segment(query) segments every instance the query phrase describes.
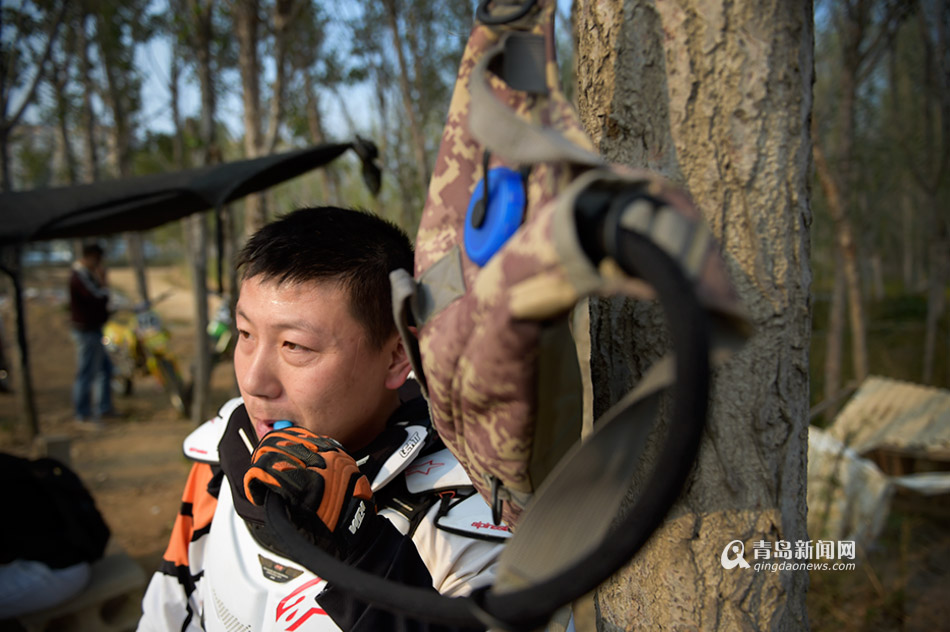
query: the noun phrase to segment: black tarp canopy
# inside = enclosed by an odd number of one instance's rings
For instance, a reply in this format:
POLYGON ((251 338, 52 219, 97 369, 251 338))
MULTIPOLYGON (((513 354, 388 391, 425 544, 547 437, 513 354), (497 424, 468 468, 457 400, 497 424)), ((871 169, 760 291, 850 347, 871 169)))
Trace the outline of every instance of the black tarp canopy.
POLYGON ((373 163, 377 149, 368 141, 358 139, 352 143, 328 144, 252 159, 169 173, 158 174, 58 188, 50 188, 0 194, 0 247, 59 238, 76 238, 150 229, 194 213, 217 207, 247 195, 267 188, 330 162, 349 149, 354 149, 363 161, 363 173, 371 189, 378 189, 379 175, 373 163))
MULTIPOLYGON (((374 196, 380 188, 380 172, 376 162, 378 151, 372 142, 357 137, 353 142, 323 145, 252 159, 174 172, 58 188, 37 189, 19 192, 0 193, 0 252, 10 247, 13 251, 29 242, 63 238, 79 238, 150 229, 195 213, 218 207, 245 196, 265 189, 329 163, 351 148, 361 158, 363 178, 374 196)), ((23 392, 22 401, 27 419, 34 436, 39 430, 32 396, 19 260, 1 257, 0 268, 10 276, 14 286, 23 392)))

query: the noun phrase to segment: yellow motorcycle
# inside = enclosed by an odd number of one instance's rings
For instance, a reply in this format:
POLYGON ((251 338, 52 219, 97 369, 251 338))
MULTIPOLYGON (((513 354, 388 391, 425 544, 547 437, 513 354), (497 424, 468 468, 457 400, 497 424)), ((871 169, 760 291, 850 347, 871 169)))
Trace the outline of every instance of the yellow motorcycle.
POLYGON ((166 297, 162 296, 151 304, 145 303, 115 311, 103 329, 103 343, 113 364, 112 385, 114 392, 124 395, 132 394, 134 378, 139 375, 151 375, 161 384, 176 411, 183 416, 187 415, 187 391, 176 359, 170 348, 170 333, 151 306, 166 297))

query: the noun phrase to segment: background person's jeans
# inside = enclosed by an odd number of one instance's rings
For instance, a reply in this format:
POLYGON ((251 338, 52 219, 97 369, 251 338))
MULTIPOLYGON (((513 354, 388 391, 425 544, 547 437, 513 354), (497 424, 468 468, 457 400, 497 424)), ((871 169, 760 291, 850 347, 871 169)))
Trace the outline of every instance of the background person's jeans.
POLYGON ((95 417, 113 412, 111 394, 112 364, 102 343, 102 334, 100 330, 88 331, 73 330, 72 334, 77 348, 77 371, 73 387, 72 397, 77 418, 86 419, 92 416, 92 390, 95 385, 96 404, 95 417))

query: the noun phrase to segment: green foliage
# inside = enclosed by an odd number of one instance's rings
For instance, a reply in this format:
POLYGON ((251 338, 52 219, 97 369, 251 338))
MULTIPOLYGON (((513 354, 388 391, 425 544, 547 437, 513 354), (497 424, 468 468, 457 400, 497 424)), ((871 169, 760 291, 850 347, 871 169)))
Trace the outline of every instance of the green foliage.
POLYGON ((29 182, 32 187, 46 187, 53 185, 55 174, 52 165, 53 149, 48 141, 34 138, 31 142, 25 142, 19 145, 17 155, 19 166, 19 171, 16 175, 16 180, 20 182, 29 182))

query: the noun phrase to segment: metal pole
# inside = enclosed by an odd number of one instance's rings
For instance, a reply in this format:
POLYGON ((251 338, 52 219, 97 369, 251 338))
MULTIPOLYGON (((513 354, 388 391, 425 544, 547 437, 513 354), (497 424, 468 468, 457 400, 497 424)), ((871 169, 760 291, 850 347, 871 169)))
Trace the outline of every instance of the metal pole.
POLYGON ((16 319, 17 339, 19 352, 18 403, 29 428, 31 439, 36 438, 40 433, 29 364, 29 357, 26 318, 22 282, 22 269, 20 261, 21 245, 6 247, 0 251, 0 269, 9 276, 13 287, 16 319))

